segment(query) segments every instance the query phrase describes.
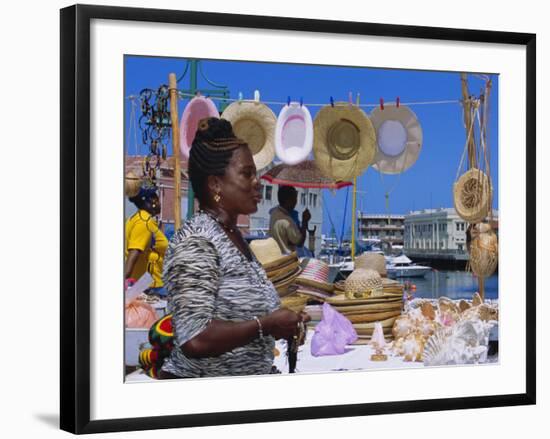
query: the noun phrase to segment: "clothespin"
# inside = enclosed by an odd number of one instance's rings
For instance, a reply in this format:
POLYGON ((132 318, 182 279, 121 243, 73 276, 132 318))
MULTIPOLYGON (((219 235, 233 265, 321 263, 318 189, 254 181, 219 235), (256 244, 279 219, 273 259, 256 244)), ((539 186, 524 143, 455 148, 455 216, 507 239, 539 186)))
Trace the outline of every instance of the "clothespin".
POLYGON ((396 99, 396 107, 399 108, 400 104, 400 99, 398 96, 396 99))
POLYGON ((360 93, 357 93, 356 98, 356 105, 359 106, 360 102, 360 93))
POLYGON ((259 90, 255 90, 254 93, 254 101, 259 102, 260 102, 260 92, 259 90))
POLYGON ((201 92, 200 91, 196 91, 195 96, 199 97, 200 95, 201 97, 201 92))
POLYGON ((303 97, 300 97, 300 107, 304 106, 303 105, 303 97))
POLYGON ((348 102, 350 106, 353 105, 352 97, 352 93, 353 92, 349 91, 348 96, 348 102))
POLYGON ((383 98, 380 98, 380 109, 383 110, 384 110, 384 102, 383 98))
POLYGON ((290 106, 291 99, 290 96, 288 96, 287 101, 287 105, 290 106))
POLYGON ((330 104, 333 108, 334 106, 334 100, 332 96, 330 96, 330 104))
POLYGON ((243 94, 240 90, 238 93, 238 98, 239 102, 243 100, 243 94))

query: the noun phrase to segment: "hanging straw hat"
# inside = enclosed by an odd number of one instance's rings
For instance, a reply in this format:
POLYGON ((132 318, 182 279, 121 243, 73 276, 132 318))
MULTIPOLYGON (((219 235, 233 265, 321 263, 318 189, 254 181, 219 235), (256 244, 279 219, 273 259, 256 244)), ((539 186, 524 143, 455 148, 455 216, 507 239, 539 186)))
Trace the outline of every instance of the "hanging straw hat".
POLYGON ((383 294, 383 288, 382 279, 379 273, 375 270, 362 268, 357 268, 349 275, 345 282, 345 296, 349 299, 353 299, 364 298, 374 296, 379 296, 383 294))
POLYGON ((277 119, 272 110, 266 105, 262 103, 254 101, 236 101, 229 105, 223 112, 222 117, 232 123, 234 135, 246 142, 253 156, 254 162, 258 171, 266 167, 272 162, 275 155, 275 148, 274 144, 275 130, 277 119))
POLYGON ((473 237, 470 247, 470 265, 473 272, 479 277, 487 277, 493 274, 496 269, 498 262, 498 239, 495 233, 490 228, 489 230, 478 234, 474 239, 473 237))
POLYGON ((454 185, 453 189, 455 210, 460 217, 466 221, 471 223, 475 223, 479 222, 485 218, 489 212, 492 198, 492 186, 489 177, 482 171, 476 168, 472 168, 462 175, 454 185))
POLYGON ((296 102, 291 102, 290 104, 283 107, 277 119, 275 134, 275 150, 278 158, 284 163, 291 165, 295 165, 307 159, 313 147, 313 125, 311 115, 307 107, 296 102))
POLYGON ((362 268, 367 269, 371 269, 376 271, 383 277, 387 277, 386 262, 383 254, 366 252, 355 258, 354 265, 354 269, 360 269, 362 268))
POLYGON ((378 171, 385 174, 398 174, 403 172, 412 166, 418 158, 422 147, 422 130, 419 122, 415 114, 406 106, 401 105, 399 106, 393 105, 391 106, 377 107, 370 113, 370 119, 373 124, 376 131, 377 141, 377 150, 373 166, 378 171))
POLYGON ((311 258, 307 262, 305 267, 300 275, 296 278, 295 282, 301 286, 310 287, 326 292, 332 293, 334 289, 334 284, 328 282, 329 274, 329 267, 325 262, 311 258))
POLYGON ((362 174, 373 161, 376 150, 376 138, 373 126, 367 115, 359 107, 346 103, 338 103, 333 106, 328 105, 320 109, 315 118, 314 125, 315 140, 314 147, 315 161, 321 172, 328 177, 337 181, 345 181, 362 174))
POLYGON ((199 95, 190 100, 190 101, 185 108, 180 121, 180 150, 185 159, 189 159, 189 154, 197 129, 199 121, 204 118, 214 117, 219 118, 219 113, 215 104, 211 99, 199 95))

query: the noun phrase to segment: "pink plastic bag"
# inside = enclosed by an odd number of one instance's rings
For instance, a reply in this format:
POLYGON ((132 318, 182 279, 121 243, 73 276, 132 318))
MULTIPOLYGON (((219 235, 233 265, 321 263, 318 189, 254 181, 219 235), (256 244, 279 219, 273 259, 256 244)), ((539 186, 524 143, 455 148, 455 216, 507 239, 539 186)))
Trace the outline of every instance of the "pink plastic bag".
POLYGON ((344 353, 346 345, 350 344, 356 341, 358 337, 356 332, 351 322, 327 303, 323 304, 323 317, 320 323, 316 327, 311 343, 311 354, 314 356, 338 355, 344 353))

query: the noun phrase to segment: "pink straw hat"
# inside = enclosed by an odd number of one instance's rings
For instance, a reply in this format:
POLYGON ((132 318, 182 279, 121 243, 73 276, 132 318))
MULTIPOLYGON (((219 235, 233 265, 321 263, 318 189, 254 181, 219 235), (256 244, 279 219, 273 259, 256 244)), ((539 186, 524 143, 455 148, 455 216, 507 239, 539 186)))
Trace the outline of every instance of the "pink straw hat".
POLYGON ((181 118, 180 125, 180 150, 185 159, 189 159, 189 154, 197 129, 199 121, 204 118, 212 117, 219 118, 220 116, 216 106, 211 99, 201 96, 195 96, 186 106, 181 118))

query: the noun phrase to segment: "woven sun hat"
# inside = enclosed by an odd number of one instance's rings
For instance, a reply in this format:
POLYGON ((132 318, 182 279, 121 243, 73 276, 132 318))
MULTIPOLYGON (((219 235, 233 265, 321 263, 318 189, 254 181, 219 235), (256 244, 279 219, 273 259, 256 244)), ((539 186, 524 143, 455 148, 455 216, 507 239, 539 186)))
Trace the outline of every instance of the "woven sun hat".
POLYGON ((383 277, 387 277, 386 264, 385 258, 383 254, 366 252, 355 258, 354 264, 354 268, 359 269, 363 268, 366 269, 371 269, 376 271, 383 277))
POLYGON ((252 240, 250 243, 250 248, 262 266, 265 264, 269 264, 277 261, 283 257, 283 255, 275 239, 271 238, 265 239, 252 240))
POLYGON ((303 286, 316 288, 324 292, 332 293, 334 289, 334 284, 328 282, 329 276, 329 265, 318 259, 310 258, 307 262, 303 270, 295 280, 296 284, 303 286))
POLYGON ((321 108, 314 119, 314 132, 315 136, 314 153, 316 163, 322 173, 328 177, 337 181, 345 181, 360 175, 372 164, 376 150, 376 137, 374 127, 366 114, 357 106, 341 102, 321 108))
POLYGON ((398 174, 403 172, 412 166, 417 160, 421 152, 423 135, 420 124, 415 114, 409 107, 401 105, 388 105, 390 106, 377 107, 371 112, 370 117, 376 131, 377 141, 377 150, 373 166, 378 171, 385 174, 398 174))
POLYGON ((185 159, 189 159, 189 154, 197 129, 199 121, 204 118, 214 117, 219 118, 219 113, 215 104, 211 99, 199 95, 190 100, 190 101, 185 108, 180 121, 180 150, 185 159))
POLYGON ((357 268, 349 275, 345 282, 345 296, 349 299, 358 299, 370 297, 379 296, 383 294, 383 285, 381 276, 377 271, 365 268, 357 268))
POLYGON ((260 102, 252 101, 236 101, 231 104, 223 111, 222 118, 228 120, 232 125, 235 136, 245 141, 252 153, 254 162, 258 171, 266 167, 272 162, 275 155, 275 130, 277 119, 272 110, 266 105, 260 102))
POLYGON ((133 171, 129 171, 125 176, 125 193, 128 198, 132 198, 136 196, 139 192, 142 183, 142 179, 136 175, 133 171))
POLYGON ((296 102, 290 102, 290 104, 284 106, 278 116, 275 131, 275 149, 277 157, 284 163, 290 165, 295 165, 307 159, 312 150, 313 144, 313 124, 310 112, 307 107, 296 102))
POLYGON ((493 189, 489 178, 482 170, 475 168, 471 168, 460 177, 456 182, 453 189, 454 206, 457 213, 464 220, 471 223, 476 223, 481 221, 486 217, 489 212, 491 203, 493 189))

